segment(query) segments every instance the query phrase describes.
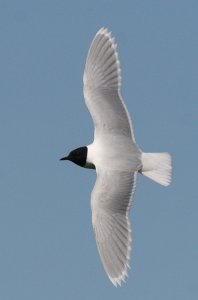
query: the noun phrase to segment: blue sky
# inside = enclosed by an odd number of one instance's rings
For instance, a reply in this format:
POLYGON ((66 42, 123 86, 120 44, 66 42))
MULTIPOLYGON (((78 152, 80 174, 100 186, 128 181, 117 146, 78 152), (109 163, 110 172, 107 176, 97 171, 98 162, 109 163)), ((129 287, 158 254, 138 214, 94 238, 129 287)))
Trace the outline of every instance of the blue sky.
POLYGON ((96 299, 134 299, 138 300, 171 299, 197 299, 198 289, 197 271, 198 267, 198 241, 197 237, 198 219, 197 214, 198 208, 196 154, 198 150, 197 144, 198 84, 198 38, 198 2, 194 0, 140 1, 115 1, 17 0, 0 0, 0 37, 1 41, 0 54, 0 136, 1 140, 0 159, 0 299, 9 300, 96 299), (133 233, 133 245, 129 277, 126 284, 117 289, 111 284, 103 270, 97 251, 91 224, 90 195, 95 179, 95 171, 78 168, 75 164, 60 162, 59 158, 68 153, 71 149, 91 143, 93 136, 93 127, 91 118, 83 101, 82 84, 82 77, 86 56, 93 36, 101 26, 109 27, 116 38, 121 62, 123 83, 122 94, 132 117, 137 142, 144 151, 169 151, 173 157, 173 182, 170 187, 164 188, 139 175, 136 193, 130 215, 133 233))

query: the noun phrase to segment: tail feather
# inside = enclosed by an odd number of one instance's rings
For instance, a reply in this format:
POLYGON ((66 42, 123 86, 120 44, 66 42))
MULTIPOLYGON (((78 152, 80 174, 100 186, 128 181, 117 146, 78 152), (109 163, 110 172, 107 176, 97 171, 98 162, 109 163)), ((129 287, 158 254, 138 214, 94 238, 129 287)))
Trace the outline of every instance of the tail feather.
POLYGON ((171 183, 172 166, 171 163, 171 157, 169 153, 142 153, 142 168, 141 173, 149 178, 162 185, 167 186, 171 183))

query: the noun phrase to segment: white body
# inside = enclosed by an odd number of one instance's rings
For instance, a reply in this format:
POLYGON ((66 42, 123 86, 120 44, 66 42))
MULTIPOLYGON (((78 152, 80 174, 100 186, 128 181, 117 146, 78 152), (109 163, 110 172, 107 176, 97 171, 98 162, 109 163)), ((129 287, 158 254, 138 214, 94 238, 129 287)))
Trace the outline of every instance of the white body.
POLYGON ((141 152, 137 145, 133 143, 131 139, 124 136, 104 135, 103 134, 100 138, 96 138, 92 144, 88 146, 88 155, 87 160, 95 165, 97 170, 97 166, 105 166, 105 169, 109 169, 113 170, 135 172, 141 169, 142 166, 141 161, 141 152))

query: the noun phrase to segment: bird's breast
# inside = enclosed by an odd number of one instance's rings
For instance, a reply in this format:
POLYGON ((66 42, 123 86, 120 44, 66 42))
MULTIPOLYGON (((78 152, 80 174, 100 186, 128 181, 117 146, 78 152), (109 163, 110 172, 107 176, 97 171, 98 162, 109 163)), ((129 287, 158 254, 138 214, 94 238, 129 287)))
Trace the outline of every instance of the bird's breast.
POLYGON ((135 143, 131 139, 121 136, 104 136, 99 139, 94 140, 92 144, 88 146, 87 162, 92 164, 97 167, 101 167, 120 170, 131 171, 138 171, 141 167, 141 151, 135 143))

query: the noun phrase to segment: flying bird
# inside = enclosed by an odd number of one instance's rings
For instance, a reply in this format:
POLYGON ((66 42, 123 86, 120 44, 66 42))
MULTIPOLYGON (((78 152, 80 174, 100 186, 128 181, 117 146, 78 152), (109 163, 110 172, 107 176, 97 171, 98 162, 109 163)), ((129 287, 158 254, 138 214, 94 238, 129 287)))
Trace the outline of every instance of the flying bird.
POLYGON ((86 61, 83 79, 84 85, 84 94, 85 102, 92 117, 94 125, 94 140, 92 144, 78 148, 70 152, 68 156, 61 158, 61 160, 68 160, 82 167, 96 170, 97 176, 96 182, 91 194, 92 223, 94 229, 97 246, 102 263, 107 274, 112 283, 116 286, 121 284, 126 278, 129 265, 131 246, 131 229, 128 215, 136 185, 136 179, 138 172, 164 186, 168 186, 171 181, 171 157, 169 153, 146 153, 142 151, 135 141, 134 133, 130 116, 120 92, 121 86, 121 73, 120 64, 118 56, 117 47, 111 33, 105 28, 101 28, 96 34, 91 44, 86 61))

